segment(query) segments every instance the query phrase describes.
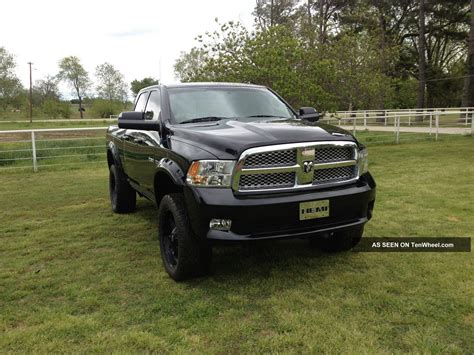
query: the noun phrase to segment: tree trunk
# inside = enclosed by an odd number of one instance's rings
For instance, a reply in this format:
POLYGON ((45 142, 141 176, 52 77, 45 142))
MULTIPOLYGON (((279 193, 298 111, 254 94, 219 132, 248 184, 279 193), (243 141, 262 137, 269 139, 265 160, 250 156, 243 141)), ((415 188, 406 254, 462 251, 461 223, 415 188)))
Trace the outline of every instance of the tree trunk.
POLYGON ((471 0, 470 21, 470 28, 468 49, 466 77, 464 81, 462 104, 463 107, 474 107, 474 0, 471 0))
MULTIPOLYGON (((419 0, 419 29, 418 44, 419 56, 418 60, 419 68, 419 84, 418 91, 417 108, 421 108, 421 109, 425 107, 425 97, 426 75, 426 70, 425 37, 425 0, 419 0)), ((419 121, 423 120, 423 116, 417 116, 415 120, 419 121)))
POLYGON ((273 26, 274 24, 274 0, 271 0, 270 15, 270 26, 273 26))
MULTIPOLYGON (((383 74, 388 76, 388 67, 386 55, 386 41, 387 43, 386 34, 387 30, 386 29, 387 26, 385 17, 383 12, 383 8, 379 7, 379 19, 380 41, 380 69, 383 74)), ((385 110, 385 104, 386 96, 384 91, 381 91, 379 98, 378 109, 385 110)))
POLYGON ((82 97, 78 94, 79 107, 80 117, 82 120, 83 116, 82 100, 82 97))
POLYGON ((307 9, 308 23, 308 30, 309 42, 310 48, 313 48, 314 46, 314 31, 312 21, 312 16, 311 12, 312 0, 307 0, 307 4, 306 5, 307 9))

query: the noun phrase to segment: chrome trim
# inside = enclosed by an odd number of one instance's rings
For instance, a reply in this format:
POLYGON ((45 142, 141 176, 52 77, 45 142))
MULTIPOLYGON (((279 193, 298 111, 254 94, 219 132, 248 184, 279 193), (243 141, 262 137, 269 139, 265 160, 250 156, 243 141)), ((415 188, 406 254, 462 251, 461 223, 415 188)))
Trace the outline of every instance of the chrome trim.
POLYGON ((275 191, 286 191, 306 189, 322 188, 347 184, 357 181, 359 177, 358 156, 357 144, 355 142, 343 141, 323 141, 321 142, 307 142, 284 144, 266 146, 247 149, 243 152, 234 168, 231 186, 235 192, 244 194, 261 193, 265 193, 275 191), (239 189, 240 177, 244 175, 281 173, 286 172, 296 172, 295 186, 290 187, 267 189, 263 189, 243 190, 239 189), (287 150, 290 149, 297 149, 297 165, 260 168, 244 168, 245 159, 249 156, 255 154, 276 151, 287 150), (353 148, 354 155, 351 160, 323 163, 313 163, 313 169, 306 173, 303 168, 303 163, 307 161, 311 161, 315 162, 315 156, 303 156, 302 151, 315 146, 315 155, 318 148, 345 147, 349 147, 353 148), (314 170, 326 169, 347 166, 355 166, 356 172, 355 177, 347 180, 318 184, 313 182, 314 170))
POLYGON ((245 168, 241 171, 246 173, 240 175, 264 174, 282 173, 289 172, 294 172, 301 167, 297 163, 296 165, 288 166, 267 167, 265 168, 245 168))
POLYGON ((339 167, 352 166, 357 164, 357 160, 346 160, 348 161, 343 161, 324 163, 314 163, 313 168, 315 170, 319 170, 332 168, 339 167))

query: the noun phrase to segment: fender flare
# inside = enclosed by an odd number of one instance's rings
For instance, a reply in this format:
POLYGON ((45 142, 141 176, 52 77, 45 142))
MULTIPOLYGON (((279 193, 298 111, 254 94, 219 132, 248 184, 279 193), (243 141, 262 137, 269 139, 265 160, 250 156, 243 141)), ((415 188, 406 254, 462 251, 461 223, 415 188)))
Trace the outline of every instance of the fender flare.
POLYGON ((123 167, 118 149, 114 143, 115 142, 110 141, 107 145, 107 152, 111 152, 113 159, 114 165, 115 165, 120 168, 123 169, 123 167))
POLYGON ((168 158, 164 158, 157 162, 157 167, 156 171, 155 176, 159 173, 165 173, 172 180, 174 184, 181 187, 185 185, 186 174, 180 166, 174 161, 168 158))

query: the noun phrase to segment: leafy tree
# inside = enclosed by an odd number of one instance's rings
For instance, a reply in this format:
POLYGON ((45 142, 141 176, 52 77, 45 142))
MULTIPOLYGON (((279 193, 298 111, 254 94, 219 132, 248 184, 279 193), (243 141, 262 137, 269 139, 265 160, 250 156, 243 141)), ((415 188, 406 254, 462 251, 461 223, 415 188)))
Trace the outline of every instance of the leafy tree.
POLYGON ((199 76, 199 71, 202 67, 206 58, 206 52, 199 48, 191 48, 190 52, 181 52, 180 57, 176 61, 174 67, 176 78, 184 82, 192 81, 194 77, 195 78, 199 76))
POLYGON ((136 79, 131 82, 131 90, 135 96, 137 95, 140 90, 146 87, 153 85, 158 85, 160 81, 151 77, 146 77, 141 80, 136 79))
POLYGON ((192 81, 233 81, 254 83, 272 87, 287 99, 293 106, 312 105, 321 110, 332 110, 338 108, 353 108, 357 107, 376 108, 382 92, 389 98, 392 92, 390 79, 381 71, 379 57, 380 52, 375 42, 369 38, 353 36, 343 36, 334 43, 318 50, 306 47, 292 31, 283 26, 273 26, 267 30, 250 33, 238 23, 229 23, 221 26, 219 31, 200 38, 201 47, 195 48, 194 52, 200 51, 203 60, 190 72, 180 73, 179 69, 192 67, 193 61, 188 61, 192 56, 182 56, 175 67, 179 77, 192 81))
POLYGON ((253 14, 255 17, 255 21, 259 28, 264 30, 275 25, 286 25, 288 28, 293 26, 298 16, 296 12, 296 8, 297 0, 256 0, 256 5, 253 14))
POLYGON ((62 59, 59 64, 59 68, 60 70, 58 76, 59 79, 66 81, 75 92, 77 96, 79 105, 80 117, 83 118, 83 112, 84 110, 82 104, 83 98, 86 94, 87 90, 90 88, 91 84, 88 74, 80 62, 79 58, 74 56, 70 56, 62 59))
POLYGON ((22 87, 20 82, 18 78, 15 73, 16 64, 13 55, 8 52, 4 47, 0 47, 0 106, 4 111, 8 105, 13 104, 14 98, 22 92, 22 87))
POLYGON ((98 80, 98 84, 96 88, 98 96, 106 99, 111 102, 115 100, 118 101, 127 101, 127 86, 125 83, 123 75, 111 64, 106 62, 96 67, 96 72, 95 74, 98 80))
POLYGON ((350 4, 355 2, 352 0, 304 0, 298 10, 301 20, 299 21, 302 40, 307 42, 310 47, 320 44, 327 44, 329 41, 340 33, 340 21, 339 19, 343 10, 348 9, 350 4))
POLYGON ((58 78, 50 75, 46 75, 43 79, 37 80, 33 88, 32 97, 33 95, 33 106, 40 106, 47 100, 60 101, 60 95, 58 87, 58 78))
POLYGON ((54 99, 47 99, 42 103, 41 108, 41 110, 49 117, 55 119, 59 117, 65 118, 69 118, 71 114, 71 112, 70 105, 66 102, 62 102, 58 100, 54 99))
POLYGON ((124 107, 123 103, 118 101, 114 101, 98 98, 93 101, 92 106, 92 111, 94 115, 102 118, 108 118, 112 115, 116 115, 120 113, 124 107))
MULTIPOLYGON (((338 107, 346 110, 359 109, 375 109, 380 107, 380 100, 383 99, 388 103, 392 100, 393 94, 393 89, 391 85, 391 80, 384 72, 379 58, 380 54, 380 50, 377 40, 368 36, 364 36, 352 34, 346 34, 339 39, 325 50, 325 57, 331 64, 331 68, 332 76, 327 90, 337 95, 338 107)), ((389 57, 391 55, 386 52, 385 56, 389 57)))
MULTIPOLYGON (((254 11, 256 26, 254 31, 248 30, 236 22, 221 23, 217 30, 197 37, 198 44, 189 51, 182 54, 175 64, 176 77, 183 81, 233 81, 257 83, 273 87, 295 105, 312 103, 319 108, 329 109, 383 109, 387 107, 415 107, 418 91, 426 96, 420 99, 420 106, 444 106, 459 105, 462 87, 462 65, 472 62, 472 54, 467 62, 469 22, 469 0, 299 0, 257 0, 254 11)), ((465 101, 474 94, 466 93, 468 75, 464 84, 465 101)))

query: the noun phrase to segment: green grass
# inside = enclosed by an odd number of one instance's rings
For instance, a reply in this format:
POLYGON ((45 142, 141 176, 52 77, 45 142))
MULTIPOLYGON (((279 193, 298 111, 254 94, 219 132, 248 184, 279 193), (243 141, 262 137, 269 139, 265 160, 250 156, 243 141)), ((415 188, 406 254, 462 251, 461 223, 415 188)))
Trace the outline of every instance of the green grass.
MULTIPOLYGON (((328 255, 312 250, 301 240, 257 245, 250 248, 234 247, 216 248, 212 276, 177 284, 169 279, 162 268, 156 230, 156 209, 149 201, 139 199, 137 212, 129 215, 114 215, 110 209, 107 192, 107 169, 100 163, 86 168, 0 175, 0 352, 201 352, 222 353, 307 352, 392 353, 410 352, 427 353, 474 353, 473 261, 471 253, 347 253, 328 255)), ((474 147, 472 137, 457 137, 445 142, 424 142, 373 146, 370 151, 371 169, 378 183, 378 192, 374 218, 366 227, 366 236, 473 236, 474 166, 472 162, 474 147)))

